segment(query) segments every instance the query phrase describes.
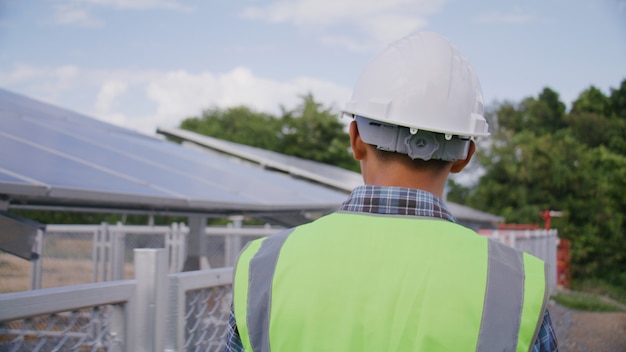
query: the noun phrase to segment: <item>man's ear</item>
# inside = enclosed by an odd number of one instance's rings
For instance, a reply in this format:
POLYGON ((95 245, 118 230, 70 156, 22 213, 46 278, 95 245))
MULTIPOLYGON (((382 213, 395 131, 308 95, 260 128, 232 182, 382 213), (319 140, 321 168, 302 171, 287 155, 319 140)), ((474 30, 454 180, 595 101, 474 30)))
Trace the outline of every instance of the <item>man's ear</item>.
POLYGON ((462 171, 467 165, 471 159, 476 150, 476 148, 475 144, 473 140, 470 140, 470 143, 467 156, 466 159, 460 160, 455 161, 452 165, 450 172, 454 173, 458 173, 462 171))
POLYGON ((366 145, 361 139, 356 122, 357 121, 352 121, 350 125, 349 131, 350 139, 350 143, 353 154, 354 160, 361 160, 365 157, 366 151, 366 145))

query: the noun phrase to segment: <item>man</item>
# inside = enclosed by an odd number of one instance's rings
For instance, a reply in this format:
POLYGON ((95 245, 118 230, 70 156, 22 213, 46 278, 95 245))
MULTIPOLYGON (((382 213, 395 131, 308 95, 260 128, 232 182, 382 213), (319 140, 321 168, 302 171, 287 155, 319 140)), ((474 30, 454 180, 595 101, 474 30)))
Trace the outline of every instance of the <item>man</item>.
POLYGON ((350 126, 350 139, 354 158, 359 160, 365 185, 356 188, 338 211, 315 221, 249 244, 240 254, 233 285, 234 315, 227 350, 271 351, 556 351, 556 340, 546 308, 548 293, 544 263, 538 259, 487 239, 457 224, 441 199, 448 174, 460 172, 468 164, 475 150, 474 137, 488 136, 488 127, 483 115, 482 92, 472 69, 461 55, 445 38, 433 33, 423 32, 406 37, 390 45, 371 61, 359 78, 344 113, 354 119, 350 126))

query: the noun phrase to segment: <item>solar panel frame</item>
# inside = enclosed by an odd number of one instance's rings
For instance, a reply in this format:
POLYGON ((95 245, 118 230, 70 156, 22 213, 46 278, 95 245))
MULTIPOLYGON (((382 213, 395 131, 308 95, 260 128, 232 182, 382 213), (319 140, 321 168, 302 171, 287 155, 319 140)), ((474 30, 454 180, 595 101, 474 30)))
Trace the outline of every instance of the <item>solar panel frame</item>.
POLYGON ((332 211, 345 199, 345 193, 280 172, 269 170, 222 155, 212 155, 183 147, 175 143, 102 122, 81 114, 47 104, 0 89, 0 150, 4 151, 0 156, 0 194, 9 199, 9 206, 54 207, 65 205, 73 208, 130 209, 134 210, 225 214, 232 213, 261 213, 279 217, 282 212, 290 215, 312 211, 332 211))

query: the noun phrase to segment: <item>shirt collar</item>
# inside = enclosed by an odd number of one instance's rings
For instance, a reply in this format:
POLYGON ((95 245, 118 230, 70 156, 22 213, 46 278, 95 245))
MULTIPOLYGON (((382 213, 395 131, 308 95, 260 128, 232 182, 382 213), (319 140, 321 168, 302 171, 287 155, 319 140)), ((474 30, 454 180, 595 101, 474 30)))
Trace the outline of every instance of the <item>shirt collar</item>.
POLYGON ((371 213, 389 215, 400 215, 417 216, 439 218, 453 222, 457 222, 442 200, 431 193, 422 190, 399 187, 386 187, 367 185, 363 185, 355 188, 352 192, 349 197, 342 205, 340 209, 342 211, 371 213))

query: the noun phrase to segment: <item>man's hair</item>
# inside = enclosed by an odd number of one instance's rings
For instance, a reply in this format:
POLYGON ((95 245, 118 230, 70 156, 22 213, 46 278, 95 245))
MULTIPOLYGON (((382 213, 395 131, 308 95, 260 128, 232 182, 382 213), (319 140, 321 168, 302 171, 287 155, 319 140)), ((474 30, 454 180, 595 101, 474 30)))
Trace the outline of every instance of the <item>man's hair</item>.
POLYGON ((386 151, 378 149, 375 146, 367 144, 374 151, 376 158, 384 163, 395 162, 404 164, 414 170, 424 170, 429 169, 435 171, 442 171, 452 163, 451 161, 442 160, 438 159, 431 159, 427 161, 420 159, 411 159, 408 155, 394 152, 386 151))

